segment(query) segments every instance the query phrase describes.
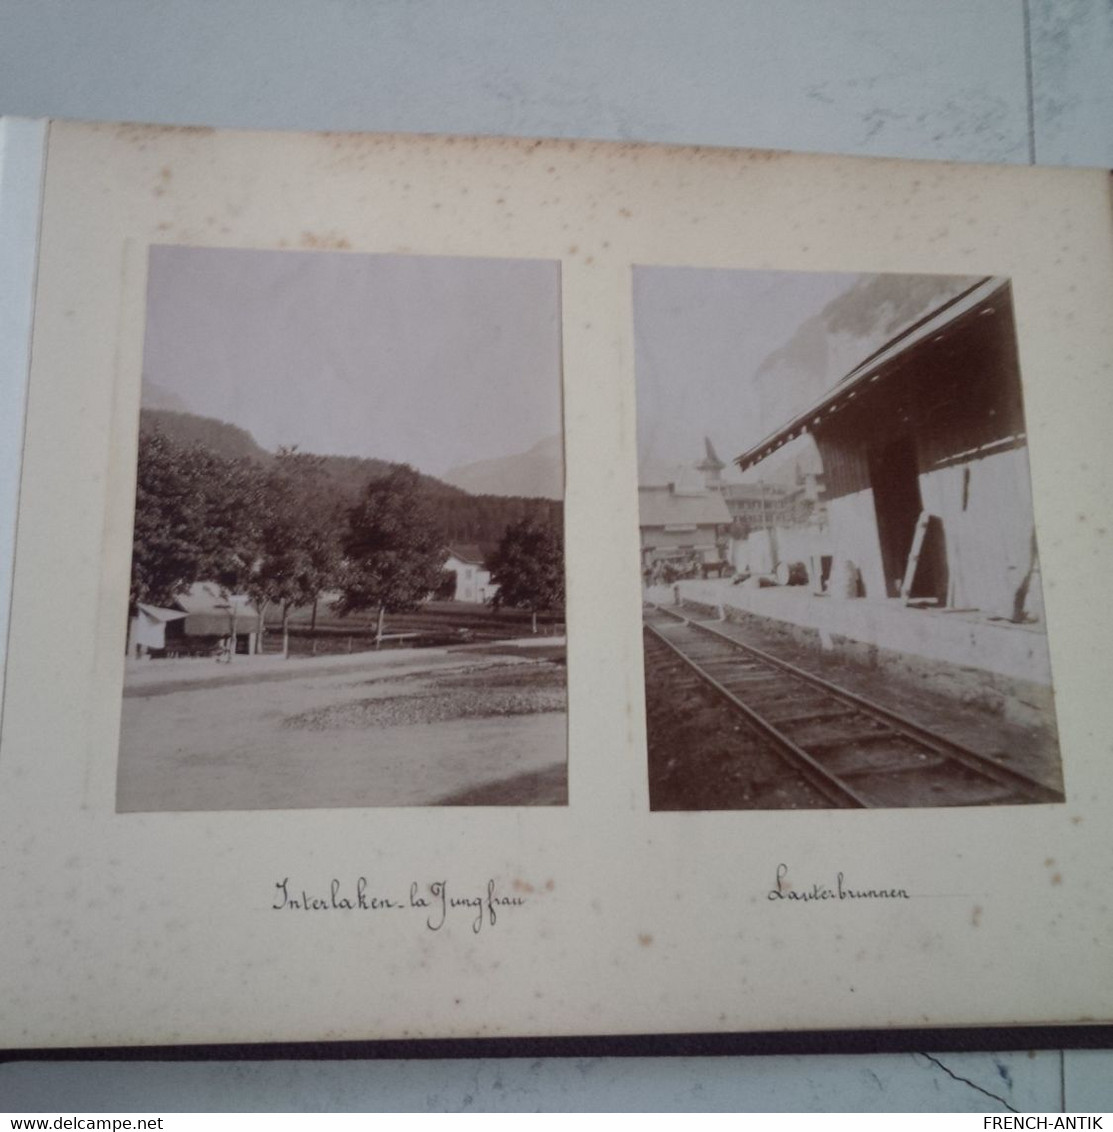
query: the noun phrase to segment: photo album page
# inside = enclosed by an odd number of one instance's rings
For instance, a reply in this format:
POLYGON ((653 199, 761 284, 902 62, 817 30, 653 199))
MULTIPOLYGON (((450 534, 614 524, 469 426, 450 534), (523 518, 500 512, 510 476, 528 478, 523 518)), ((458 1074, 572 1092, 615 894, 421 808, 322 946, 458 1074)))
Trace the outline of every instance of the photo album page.
POLYGON ((350 1040, 576 1036, 1107 1024, 1113 1021, 1113 703, 1107 689, 1113 618, 1103 567, 1113 544, 1107 426, 1113 407, 1113 211, 1106 173, 562 141, 261 133, 54 121, 48 130, 0 745, 1 1046, 12 1049, 350 1040))

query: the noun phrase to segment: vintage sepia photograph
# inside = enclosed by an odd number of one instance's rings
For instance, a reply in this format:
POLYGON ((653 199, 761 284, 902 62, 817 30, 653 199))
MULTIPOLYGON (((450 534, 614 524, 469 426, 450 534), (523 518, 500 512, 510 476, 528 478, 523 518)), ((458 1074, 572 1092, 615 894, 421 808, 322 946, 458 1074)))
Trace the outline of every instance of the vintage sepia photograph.
POLYGON ((876 808, 1007 805, 1064 800, 1030 478, 1011 282, 1007 278, 841 274, 635 267, 634 288, 639 454, 639 500, 650 804, 653 810, 876 808))
POLYGON ((354 254, 342 251, 251 250, 165 246, 150 249, 129 612, 117 783, 118 812, 418 806, 551 806, 567 804, 560 274, 557 261, 354 254))

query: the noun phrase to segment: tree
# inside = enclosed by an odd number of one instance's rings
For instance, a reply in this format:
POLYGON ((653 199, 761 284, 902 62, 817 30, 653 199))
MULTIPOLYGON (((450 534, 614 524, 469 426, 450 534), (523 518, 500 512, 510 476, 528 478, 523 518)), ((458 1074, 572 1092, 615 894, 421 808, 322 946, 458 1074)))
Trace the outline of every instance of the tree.
POLYGON ((165 606, 197 580, 202 567, 206 539, 204 494, 205 462, 200 452, 181 447, 159 432, 140 436, 137 471, 136 507, 133 546, 130 602, 133 609, 140 602, 165 606))
POLYGON ((418 473, 407 465, 400 465, 384 477, 368 483, 358 504, 349 512, 347 536, 344 543, 345 565, 336 610, 341 614, 377 609, 376 647, 381 644, 385 613, 414 609, 439 587, 445 557, 440 532, 432 522, 421 493, 418 473))
POLYGON ((526 518, 508 526, 497 550, 489 563, 492 583, 499 585, 494 601, 496 607, 504 605, 531 611, 533 633, 537 632, 537 613, 562 609, 564 602, 564 555, 561 535, 554 527, 526 518))
POLYGON ((266 609, 273 603, 280 607, 282 616, 283 652, 288 653, 290 609, 316 602, 324 589, 335 582, 341 561, 340 542, 343 520, 325 470, 323 458, 302 453, 293 448, 281 448, 265 477, 260 552, 247 591, 258 609, 258 639, 261 652, 266 609))
POLYGON ((132 564, 131 601, 167 605, 198 580, 214 581, 229 593, 246 586, 256 560, 260 535, 259 508, 262 485, 260 473, 249 461, 222 459, 199 444, 183 445, 157 431, 140 436, 132 564))

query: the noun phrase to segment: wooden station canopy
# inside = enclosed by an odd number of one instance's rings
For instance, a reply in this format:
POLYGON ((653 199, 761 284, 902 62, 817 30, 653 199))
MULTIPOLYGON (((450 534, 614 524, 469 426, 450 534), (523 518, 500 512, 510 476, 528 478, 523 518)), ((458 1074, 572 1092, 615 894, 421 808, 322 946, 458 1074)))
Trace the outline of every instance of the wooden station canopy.
POLYGON ((1001 293, 1009 287, 1009 280, 999 277, 984 277, 896 335, 863 361, 815 403, 736 458, 734 462, 743 472, 766 459, 790 441, 806 433, 820 430, 827 420, 862 396, 867 389, 880 383, 898 370, 900 361, 910 349, 920 344, 945 337, 984 313, 992 310, 1001 293))

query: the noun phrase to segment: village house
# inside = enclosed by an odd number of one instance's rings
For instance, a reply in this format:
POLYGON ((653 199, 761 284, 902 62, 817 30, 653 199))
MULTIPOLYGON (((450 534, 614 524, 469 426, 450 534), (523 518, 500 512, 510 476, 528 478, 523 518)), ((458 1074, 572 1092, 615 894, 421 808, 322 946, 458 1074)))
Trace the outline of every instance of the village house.
POLYGON ((128 657, 210 655, 226 645, 233 634, 233 612, 235 624, 235 653, 250 654, 255 650, 258 611, 245 595, 227 595, 213 582, 196 582, 184 593, 176 597, 169 609, 140 603, 129 627, 128 657))
POLYGON ((761 482, 757 483, 733 483, 725 486, 723 494, 732 518, 736 524, 747 530, 757 530, 766 529, 782 522, 787 511, 786 504, 788 489, 780 485, 761 482))
POLYGON ((719 573, 727 567, 725 552, 728 544, 731 516, 721 493, 700 487, 686 488, 674 481, 662 486, 639 486, 639 517, 643 573, 649 574, 669 564, 682 568, 693 566, 705 574, 712 571, 719 573))
POLYGON ((141 658, 164 651, 166 645, 166 628, 169 623, 185 618, 186 614, 182 610, 164 608, 144 603, 138 603, 136 613, 130 620, 127 656, 135 658, 141 658))
POLYGON ((498 589, 497 585, 492 584, 490 572, 486 567, 484 557, 480 548, 474 544, 453 544, 446 548, 446 559, 444 569, 455 575, 455 586, 452 601, 485 604, 493 598, 498 589))

